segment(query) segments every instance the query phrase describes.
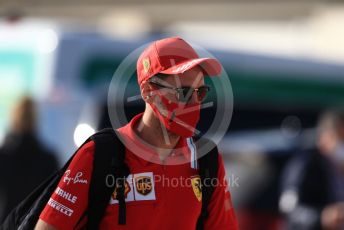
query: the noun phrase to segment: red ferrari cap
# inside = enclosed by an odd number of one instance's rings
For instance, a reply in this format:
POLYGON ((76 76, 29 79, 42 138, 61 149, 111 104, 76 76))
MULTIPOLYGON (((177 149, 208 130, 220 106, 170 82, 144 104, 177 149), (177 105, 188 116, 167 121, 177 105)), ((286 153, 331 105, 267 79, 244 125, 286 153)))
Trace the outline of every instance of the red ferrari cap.
POLYGON ((196 66, 200 66, 206 76, 216 76, 221 74, 221 65, 218 60, 211 58, 200 58, 193 48, 189 44, 179 37, 172 37, 156 41, 149 45, 143 52, 140 56, 137 62, 137 70, 138 82, 139 84, 143 81, 147 80, 158 73, 167 74, 178 74, 183 73, 188 70, 196 66))

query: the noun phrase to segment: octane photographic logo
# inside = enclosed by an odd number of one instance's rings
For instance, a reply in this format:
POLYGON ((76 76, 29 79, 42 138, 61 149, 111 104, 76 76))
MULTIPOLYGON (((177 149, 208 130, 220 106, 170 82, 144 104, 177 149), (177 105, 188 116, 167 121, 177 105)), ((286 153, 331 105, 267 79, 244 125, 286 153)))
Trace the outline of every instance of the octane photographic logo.
MULTIPOLYGON (((233 110, 233 96, 231 84, 228 76, 224 68, 222 68, 221 75, 216 77, 205 77, 206 81, 211 81, 211 87, 212 97, 201 103, 200 109, 212 108, 216 111, 211 122, 206 131, 202 131, 195 129, 194 133, 212 141, 206 141, 194 140, 191 144, 189 139, 187 142, 191 155, 191 166, 199 158, 206 154, 219 143, 227 131, 231 121, 233 110)), ((130 121, 126 114, 125 105, 129 106, 138 102, 144 102, 139 90, 133 90, 133 82, 137 84, 136 66, 138 58, 143 51, 149 44, 146 44, 133 51, 127 56, 123 60, 116 70, 109 87, 108 96, 108 107, 109 117, 113 128, 116 129, 125 125, 130 121)), ((120 139, 129 150, 140 157, 148 161, 158 164, 162 164, 161 160, 157 157, 152 157, 151 149, 157 149, 137 136, 135 141, 119 134, 120 139)), ((210 53, 203 48, 190 43, 200 58, 206 57, 215 58, 210 53)), ((151 64, 149 60, 143 59, 142 63, 144 72, 148 72, 151 64)), ((183 158, 185 160, 173 161, 168 161, 168 164, 182 164, 190 162, 190 159, 183 158)), ((169 140, 166 128, 161 124, 162 133, 167 144, 169 140)), ((209 122, 202 119, 202 112, 198 123, 209 122)), ((184 150, 181 148, 173 150, 177 153, 184 150)), ((187 114, 191 110, 189 108, 182 111, 187 114)), ((175 64, 175 60, 171 59, 171 64, 175 64)), ((171 85, 166 82, 162 82, 162 84, 171 85)), ((136 129, 140 133, 140 126, 136 129)), ((184 65, 179 68, 185 68, 184 65)), ((187 129, 187 124, 184 125, 187 129)), ((161 113, 163 114, 163 108, 161 113)), ((159 103, 159 101, 154 102, 159 103)))

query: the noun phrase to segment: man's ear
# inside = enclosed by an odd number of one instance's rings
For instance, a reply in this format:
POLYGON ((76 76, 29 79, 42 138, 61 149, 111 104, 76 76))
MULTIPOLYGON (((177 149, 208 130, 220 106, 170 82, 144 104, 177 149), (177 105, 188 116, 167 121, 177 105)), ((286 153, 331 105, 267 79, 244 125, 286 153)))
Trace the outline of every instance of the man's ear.
POLYGON ((153 90, 154 92, 154 89, 149 82, 145 81, 142 81, 140 85, 141 95, 143 99, 146 103, 148 103, 152 102, 152 96, 154 95, 153 90))

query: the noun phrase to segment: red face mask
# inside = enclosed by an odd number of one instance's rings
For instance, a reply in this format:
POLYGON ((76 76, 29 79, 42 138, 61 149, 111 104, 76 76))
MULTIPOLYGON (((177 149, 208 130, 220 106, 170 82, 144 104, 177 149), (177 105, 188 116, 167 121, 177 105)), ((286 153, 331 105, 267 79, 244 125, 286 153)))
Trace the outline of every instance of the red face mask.
POLYGON ((158 91, 156 91, 156 96, 157 96, 156 100, 160 100, 161 104, 167 109, 161 109, 163 108, 158 109, 155 102, 150 104, 155 114, 159 119, 161 123, 165 126, 167 130, 173 133, 183 137, 190 137, 194 134, 196 126, 199 120, 200 114, 200 103, 189 104, 181 103, 176 103, 169 100, 158 91))

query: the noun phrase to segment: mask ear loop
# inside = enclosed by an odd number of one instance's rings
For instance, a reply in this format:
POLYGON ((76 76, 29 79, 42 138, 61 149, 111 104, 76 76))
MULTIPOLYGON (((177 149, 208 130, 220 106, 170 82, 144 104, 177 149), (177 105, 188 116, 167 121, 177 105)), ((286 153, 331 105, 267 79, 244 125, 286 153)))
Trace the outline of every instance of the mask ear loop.
MULTIPOLYGON (((142 99, 146 101, 147 100, 153 96, 154 95, 152 91, 151 92, 150 90, 149 95, 146 96, 142 99)), ((141 84, 141 85, 143 84, 150 83, 147 81, 143 81, 141 84)))
POLYGON ((148 99, 154 96, 155 94, 151 91, 150 90, 149 95, 148 95, 144 98, 148 99))

